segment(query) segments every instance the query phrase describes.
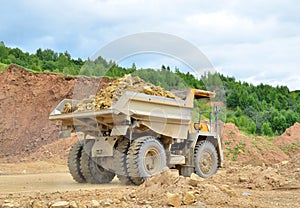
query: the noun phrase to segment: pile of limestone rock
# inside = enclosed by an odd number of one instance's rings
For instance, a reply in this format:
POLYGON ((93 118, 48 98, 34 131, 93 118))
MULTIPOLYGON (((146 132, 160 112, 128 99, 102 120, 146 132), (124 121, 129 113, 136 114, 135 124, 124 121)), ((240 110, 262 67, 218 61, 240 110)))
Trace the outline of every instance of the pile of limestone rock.
POLYGON ((104 88, 99 90, 96 96, 92 95, 88 98, 82 100, 76 104, 66 103, 61 113, 79 112, 92 111, 98 111, 102 109, 106 109, 113 105, 126 91, 141 93, 150 95, 161 96, 174 99, 175 97, 173 94, 165 90, 161 87, 146 82, 137 76, 131 76, 130 74, 115 80, 111 82, 104 88))

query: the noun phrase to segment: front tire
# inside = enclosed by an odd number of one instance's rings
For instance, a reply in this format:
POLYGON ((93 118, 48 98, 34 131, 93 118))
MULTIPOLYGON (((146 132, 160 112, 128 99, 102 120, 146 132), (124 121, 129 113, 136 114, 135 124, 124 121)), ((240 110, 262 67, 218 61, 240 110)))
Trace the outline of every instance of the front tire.
POLYGON ((127 158, 127 163, 128 173, 131 180, 135 185, 139 185, 143 183, 146 179, 156 174, 160 173, 167 164, 166 153, 164 148, 160 141, 155 138, 151 136, 144 136, 146 137, 141 137, 133 141, 129 148, 127 158))
POLYGON ((91 150, 94 143, 94 140, 90 140, 85 143, 85 144, 81 152, 81 155, 80 166, 82 174, 85 178, 88 183, 97 184, 108 183, 112 181, 115 175, 115 174, 105 169, 99 164, 98 164, 96 160, 92 158, 91 154, 91 150))
POLYGON ((207 178, 211 176, 217 172, 218 164, 218 157, 217 152, 215 147, 211 142, 207 141, 203 141, 199 143, 198 143, 195 148, 194 158, 195 168, 195 173, 199 175, 199 176, 203 178, 207 178))

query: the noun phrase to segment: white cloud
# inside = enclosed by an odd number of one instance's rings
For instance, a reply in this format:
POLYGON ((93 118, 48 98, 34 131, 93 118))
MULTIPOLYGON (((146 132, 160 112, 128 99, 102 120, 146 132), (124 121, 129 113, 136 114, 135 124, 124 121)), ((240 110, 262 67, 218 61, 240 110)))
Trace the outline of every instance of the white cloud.
POLYGON ((272 33, 276 30, 277 23, 275 18, 271 18, 260 20, 254 20, 250 18, 240 16, 224 11, 219 12, 209 13, 204 13, 187 17, 186 20, 188 27, 193 28, 193 30, 199 34, 203 37, 204 36, 200 34, 206 34, 205 39, 212 43, 218 43, 226 41, 227 42, 256 42, 270 37, 272 33))

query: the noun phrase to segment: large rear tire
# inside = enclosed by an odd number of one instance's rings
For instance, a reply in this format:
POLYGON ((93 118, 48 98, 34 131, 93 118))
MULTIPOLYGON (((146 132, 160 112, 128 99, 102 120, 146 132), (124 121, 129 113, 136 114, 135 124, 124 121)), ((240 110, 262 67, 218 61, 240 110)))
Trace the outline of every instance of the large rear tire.
POLYGON ((211 176, 217 172, 218 164, 218 157, 217 152, 215 147, 211 142, 207 141, 203 141, 199 143, 198 143, 195 148, 194 158, 195 168, 195 173, 202 177, 203 178, 207 178, 211 176))
POLYGON ((82 141, 77 141, 72 147, 69 153, 68 160, 68 165, 69 171, 75 181, 79 183, 85 183, 86 181, 86 180, 82 173, 81 174, 80 165, 81 152, 83 148, 83 146, 82 141))
POLYGON ((146 137, 141 137, 133 141, 129 148, 127 158, 127 163, 128 173, 131 180, 135 185, 139 185, 143 183, 146 179, 156 174, 160 173, 167 164, 166 153, 164 148, 160 141, 155 138, 151 136, 144 136, 146 137))
POLYGON ((81 152, 81 155, 80 166, 82 174, 85 178, 88 183, 98 184, 107 183, 111 182, 115 175, 115 174, 105 169, 99 164, 96 161, 96 160, 91 157, 91 150, 94 143, 94 140, 90 140, 85 143, 83 148, 81 152))

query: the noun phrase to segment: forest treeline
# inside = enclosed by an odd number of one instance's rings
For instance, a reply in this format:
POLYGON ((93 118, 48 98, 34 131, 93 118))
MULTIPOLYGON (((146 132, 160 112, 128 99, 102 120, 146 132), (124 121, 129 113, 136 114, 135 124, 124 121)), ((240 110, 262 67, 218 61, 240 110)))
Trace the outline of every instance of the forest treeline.
POLYGON ((50 49, 38 49, 33 55, 18 48, 14 48, 6 47, 4 43, 0 41, 0 63, 7 65, 13 63, 37 72, 50 72, 61 73, 71 75, 98 76, 120 77, 130 73, 139 76, 144 80, 160 86, 168 90, 177 89, 184 89, 188 87, 209 90, 223 91, 226 104, 226 122, 230 122, 234 123, 242 130, 251 134, 271 136, 278 135, 284 132, 285 129, 291 126, 296 122, 300 122, 300 91, 295 91, 291 92, 286 86, 281 86, 273 87, 266 84, 254 85, 236 80, 234 77, 230 77, 217 73, 209 73, 203 74, 200 78, 196 78, 194 74, 189 72, 181 72, 179 68, 172 69, 168 66, 163 66, 159 69, 137 69, 136 65, 133 63, 131 67, 126 68, 118 66, 114 61, 108 61, 99 56, 96 60, 90 60, 74 59, 67 51, 58 53, 50 49))

